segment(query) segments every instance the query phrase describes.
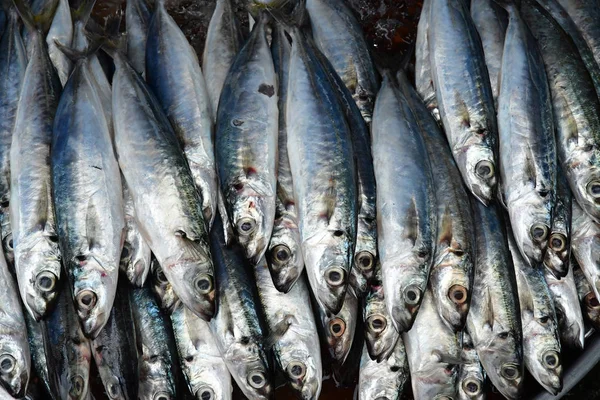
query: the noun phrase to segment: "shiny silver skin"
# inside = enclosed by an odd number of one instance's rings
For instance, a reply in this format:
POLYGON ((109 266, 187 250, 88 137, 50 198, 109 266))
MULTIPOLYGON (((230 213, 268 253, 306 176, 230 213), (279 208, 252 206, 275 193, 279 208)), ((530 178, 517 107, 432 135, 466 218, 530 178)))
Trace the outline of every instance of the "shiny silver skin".
POLYGON ((453 332, 439 316, 435 307, 432 294, 429 289, 424 295, 420 310, 410 331, 403 333, 402 338, 405 346, 411 378, 412 389, 415 400, 438 399, 454 399, 456 395, 456 386, 459 373, 458 361, 461 355, 461 347, 457 333, 453 332))
POLYGON ((266 256, 274 285, 279 291, 288 292, 300 276, 304 268, 304 261, 302 253, 297 211, 294 199, 293 184, 287 149, 287 137, 286 114, 287 90, 289 70, 289 61, 291 46, 286 36, 284 28, 281 24, 275 24, 271 48, 273 59, 274 67, 278 75, 278 85, 279 105, 277 183, 276 211, 273 229, 266 256))
POLYGON ((217 175, 215 169, 212 111, 203 75, 195 52, 179 27, 166 10, 164 0, 156 0, 156 7, 148 29, 148 35, 146 45, 146 80, 162 107, 179 139, 196 185, 202 197, 202 209, 209 228, 217 212, 217 175))
POLYGON ((321 307, 335 314, 341 309, 353 264, 357 228, 358 200, 358 190, 351 135, 342 107, 335 94, 327 70, 323 68, 314 45, 307 44, 308 38, 298 30, 292 30, 293 40, 290 63, 286 110, 286 117, 288 132, 288 153, 293 179, 293 191, 298 213, 303 256, 311 288, 321 307))
POLYGON ((577 289, 573 273, 572 266, 568 271, 567 275, 559 280, 546 268, 544 270, 545 277, 553 299, 558 322, 559 333, 562 346, 571 349, 580 350, 584 348, 584 338, 586 330, 584 324, 581 308, 578 301, 577 289))
POLYGON ((246 256, 256 264, 264 255, 270 240, 275 215, 278 126, 279 116, 278 110, 277 79, 269 46, 266 37, 268 17, 264 13, 255 26, 249 39, 237 55, 224 83, 218 110, 215 146, 215 153, 219 181, 224 197, 228 218, 235 228, 240 242, 246 250, 246 256))
POLYGON ((482 45, 466 4, 463 0, 432 0, 430 6, 428 41, 432 75, 441 119, 454 156, 467 187, 485 205, 494 197, 497 180, 497 126, 493 98, 482 45))
POLYGON ((371 359, 366 345, 363 350, 360 365, 358 388, 358 400, 376 400, 381 399, 394 400, 398 400, 409 377, 409 374, 406 351, 402 339, 399 339, 392 348, 392 352, 385 359, 378 361, 371 359))
POLYGON ((315 42, 319 48, 331 63, 348 88, 364 119, 367 123, 371 122, 375 99, 379 86, 376 70, 369 53, 369 49, 361 27, 350 8, 345 2, 334 0, 307 0, 306 5, 315 42))
POLYGON ((600 65, 600 26, 597 21, 600 21, 600 9, 596 0, 557 0, 568 14, 575 24, 589 47, 597 64, 600 65))
POLYGON ((115 145, 120 168, 133 198, 138 226, 172 286, 174 291, 185 305, 202 318, 209 320, 214 313, 215 287, 213 267, 208 240, 207 224, 203 218, 201 197, 194 183, 192 174, 178 141, 176 135, 154 96, 143 80, 119 53, 114 53, 116 70, 113 79, 113 98, 115 145))
POLYGON ((167 400, 178 400, 182 394, 178 391, 177 383, 179 371, 175 341, 169 319, 159 308, 152 294, 148 288, 131 288, 130 297, 138 351, 138 373, 139 377, 138 394, 138 399, 167 400))
POLYGON ((19 398, 25 395, 30 375, 31 358, 25 321, 22 310, 16 283, 8 268, 4 255, 0 251, 0 279, 2 286, 0 293, 0 385, 14 397, 19 398))
POLYGON ((574 266, 573 272, 582 311, 586 319, 596 331, 600 328, 600 304, 591 286, 580 268, 574 266))
POLYGON ((506 29, 508 24, 507 13, 493 0, 472 0, 470 6, 470 13, 482 43, 494 101, 497 107, 497 100, 499 89, 499 79, 501 68, 506 29))
POLYGON ((600 178, 600 101, 593 85, 593 80, 577 49, 569 38, 556 22, 535 4, 525 1, 522 6, 522 14, 538 42, 548 74, 555 120, 558 157, 575 199, 580 205, 596 222, 600 222, 600 178))
MULTIPOLYGON (((43 386, 45 391, 50 397, 53 400, 57 399, 56 395, 52 392, 52 386, 48 369, 48 364, 44 344, 43 322, 37 322, 23 307, 25 321, 27 329, 28 342, 31 356, 31 375, 41 381, 39 385, 43 386)), ((31 387, 31 381, 29 385, 31 387)))
MULTIPOLYGON (((10 205, 12 233, 17 278, 22 299, 29 313, 37 320, 46 315, 55 299, 61 274, 61 258, 58 241, 53 202, 51 196, 52 191, 50 157, 50 147, 52 135, 52 126, 61 90, 61 86, 50 59, 42 31, 35 28, 30 20, 26 19, 32 33, 30 59, 25 73, 15 121, 10 157, 11 173, 11 192, 10 205)), ((23 3, 17 2, 21 16, 25 13, 31 16, 29 9, 23 3)))
POLYGON ((438 313, 451 329, 458 331, 464 327, 469 306, 473 275, 473 223, 470 211, 469 195, 464 185, 459 171, 443 133, 403 73, 397 73, 399 85, 409 102, 420 128, 429 156, 431 166, 437 206, 437 233, 435 251, 429 279, 429 284, 438 313))
POLYGON ((125 14, 127 51, 127 56, 132 66, 140 75, 145 76, 145 63, 146 43, 148 27, 150 22, 151 14, 150 6, 147 0, 131 0, 126 2, 125 14))
POLYGON ((165 312, 170 315, 181 303, 178 296, 174 293, 173 287, 167 279, 163 271, 156 258, 152 257, 151 265, 150 269, 151 273, 150 282, 150 287, 157 298, 160 308, 165 312))
POLYGON ((429 19, 431 4, 433 0, 423 0, 422 7, 417 29, 417 34, 415 46, 415 79, 416 89, 425 104, 427 108, 439 124, 441 120, 438 106, 431 68, 428 32, 429 30, 429 19))
POLYGON ((231 0, 217 0, 215 8, 208 27, 202 60, 202 70, 203 70, 207 89, 210 99, 214 120, 216 121, 218 107, 222 89, 226 79, 229 70, 236 56, 243 44, 243 40, 239 24, 236 19, 231 0))
POLYGON ((559 166, 557 170, 557 175, 556 198, 554 206, 554 212, 547 250, 544 256, 544 266, 547 268, 559 279, 567 275, 569 267, 569 262, 571 255, 571 230, 572 208, 572 195, 565 175, 559 166))
POLYGON ((498 99, 498 124, 500 143, 501 198, 508 211, 516 243, 525 260, 532 266, 541 262, 547 247, 550 233, 556 188, 556 150, 551 99, 543 60, 535 40, 515 4, 509 1, 504 6, 510 17, 506 33, 500 78, 500 89, 498 99))
POLYGON ((124 242, 120 262, 120 269, 126 276, 131 284, 140 287, 144 285, 150 271, 151 261, 151 250, 140 232, 139 227, 135 219, 135 211, 132 197, 123 178, 122 180, 125 228, 124 242))
POLYGON ((233 388, 230 373, 217 347, 215 339, 212 334, 208 323, 197 316, 184 306, 179 305, 171 315, 171 319, 181 367, 191 393, 199 400, 231 400, 233 388))
POLYGON ((321 357, 321 352, 315 319, 310 302, 310 290, 304 277, 300 278, 287 294, 277 290, 273 283, 266 263, 263 259, 254 269, 257 288, 270 339, 274 343, 272 348, 277 367, 300 399, 306 400, 319 398, 323 376, 321 357))
POLYGON ((406 97, 398 88, 389 73, 384 73, 382 86, 377 98, 373 115, 372 131, 372 150, 376 180, 378 184, 377 209, 378 221, 378 244, 386 303, 396 329, 401 333, 409 330, 419 309, 426 287, 435 249, 437 215, 432 173, 428 152, 421 134, 421 129, 406 97))
POLYGON ((350 352, 354 339, 359 316, 359 301, 353 289, 349 288, 346 292, 344 301, 342 307, 338 313, 334 314, 329 313, 321 307, 316 307, 315 317, 321 338, 321 346, 326 349, 331 361, 337 366, 343 365, 350 352))
POLYGON ((582 209, 575 201, 572 204, 572 234, 571 241, 572 253, 582 271, 593 288, 595 295, 600 299, 600 228, 582 209))
POLYGON ((523 353, 526 367, 535 379, 550 393, 554 395, 558 394, 562 389, 561 343, 559 337, 558 322, 552 297, 545 280, 543 268, 533 268, 525 262, 510 232, 508 235, 509 247, 513 260, 518 290, 520 311, 523 333, 523 353))
POLYGON ((8 266, 11 271, 14 271, 14 252, 12 236, 12 230, 10 222, 10 209, 4 209, 0 215, 1 221, 1 230, 2 246, 8 266))
POLYGON ((116 292, 124 226, 123 199, 121 177, 113 149, 112 140, 96 85, 88 66, 89 58, 79 60, 64 89, 55 115, 51 154, 53 192, 59 242, 70 284, 74 302, 85 335, 94 339, 108 320, 116 292))
POLYGON ((55 68, 63 88, 64 87, 73 68, 73 64, 66 54, 61 51, 56 43, 57 42, 67 47, 71 46, 73 38, 73 25, 71 17, 71 12, 68 0, 59 0, 50 29, 46 37, 49 55, 55 68))
POLYGON ((461 360, 463 361, 459 367, 459 375, 457 385, 457 400, 486 400, 485 376, 485 372, 481 364, 471 338, 465 329, 462 333, 462 353, 461 360))
POLYGON ((251 265, 244 256, 244 250, 241 245, 233 240, 227 245, 225 241, 224 227, 221 218, 217 215, 211 231, 211 246, 215 264, 215 269, 217 280, 217 313, 211 321, 210 326, 218 348, 231 374, 242 391, 244 395, 250 399, 270 399, 273 389, 270 373, 266 350, 267 330, 263 325, 259 311, 260 307, 251 265))
POLYGON ((491 381, 502 394, 509 399, 515 399, 519 397, 522 389, 524 369, 522 342, 522 329, 514 267, 508 247, 504 223, 499 213, 499 206, 493 203, 486 207, 479 202, 472 200, 473 221, 475 228, 475 272, 470 309, 466 325, 481 362, 491 381))

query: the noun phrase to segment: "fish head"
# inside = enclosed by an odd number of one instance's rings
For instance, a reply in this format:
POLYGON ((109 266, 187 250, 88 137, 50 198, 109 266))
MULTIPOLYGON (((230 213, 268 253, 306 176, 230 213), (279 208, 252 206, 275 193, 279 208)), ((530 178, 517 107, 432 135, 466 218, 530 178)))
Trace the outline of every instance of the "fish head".
POLYGON ((352 289, 347 291, 340 313, 333 314, 321 309, 323 327, 327 343, 328 350, 331 357, 334 360, 340 365, 344 363, 351 349, 354 337, 358 317, 358 301, 352 289))
MULTIPOLYGON (((584 168, 579 171, 570 171, 570 180, 577 182, 573 193, 577 200, 579 205, 597 222, 600 221, 600 171, 587 168, 584 168)), ((590 153, 589 157, 593 157, 590 153)))
POLYGON ((304 267, 304 263, 299 235, 296 226, 295 230, 291 229, 281 229, 274 232, 269 244, 269 248, 266 253, 266 257, 274 286, 281 292, 286 293, 290 290, 299 277, 304 267))
POLYGON ((154 257, 151 264, 151 288, 153 292, 159 300, 159 306, 169 314, 170 314, 179 306, 180 302, 179 298, 175 293, 172 286, 166 277, 163 270, 154 257))
POLYGON ((318 399, 320 393, 322 377, 321 365, 312 357, 304 351, 296 351, 288 364, 284 366, 284 370, 293 389, 299 393, 301 399, 306 400, 314 400, 318 399))
POLYGON ((0 382, 6 391, 16 398, 20 398, 25 395, 30 375, 30 357, 29 348, 26 341, 20 344, 15 339, 14 335, 2 337, 0 348, 0 382))
POLYGON ((427 362, 422 364, 420 369, 415 372, 411 371, 413 392, 415 398, 431 399, 436 400, 451 400, 456 399, 456 389, 455 385, 457 380, 459 367, 456 365, 443 363, 436 360, 431 363, 427 362))
POLYGON ((531 363, 528 367, 534 377, 546 390, 556 396, 562 389, 562 371, 560 347, 551 346, 536 352, 536 356, 531 359, 531 363))
POLYGON ((253 341, 244 337, 229 347, 229 348, 224 356, 225 360, 230 360, 227 364, 238 385, 246 397, 260 399, 267 399, 271 397, 273 389, 271 378, 266 355, 261 347, 253 341))
POLYGON ((109 399, 110 399, 136 400, 130 396, 131 390, 127 390, 127 383, 123 380, 116 376, 112 374, 108 376, 103 376, 103 381, 106 392, 109 399))
POLYGON ((139 376, 138 399, 161 400, 176 400, 177 398, 175 379, 173 375, 173 366, 164 356, 147 352, 140 361, 139 366, 139 376))
POLYGON ((250 195, 248 196, 239 196, 234 203, 232 213, 232 221, 238 236, 238 240, 245 250, 246 257, 256 265, 263 256, 268 246, 272 231, 275 213, 275 205, 274 196, 266 196, 250 195))
MULTIPOLYGON (((511 207, 509 202, 509 215, 516 244, 528 265, 535 265, 543 261, 544 253, 548 246, 548 242, 551 235, 551 213, 543 207, 511 207)), ((532 202, 538 200, 532 198, 532 202)))
POLYGON ((402 333, 407 331, 411 328, 422 301, 427 283, 427 275, 423 273, 426 269, 422 268, 422 261, 412 256, 407 259, 393 259, 386 261, 400 266, 398 267, 386 268, 383 265, 383 283, 386 303, 394 326, 398 332, 402 333))
POLYGON ((128 230, 121 254, 120 267, 132 284, 139 287, 143 286, 149 272, 151 259, 151 253, 150 249, 137 232, 133 232, 133 236, 128 230))
MULTIPOLYGON (((388 358, 393 350, 399 335, 395 329, 387 310, 384 299, 373 293, 369 293, 365 300, 364 314, 365 326, 365 339, 368 352, 370 358, 379 362, 388 358)), ((379 291, 383 292, 380 287, 379 291)))
POLYGON ((544 258, 544 265, 559 279, 566 276, 568 272, 570 256, 570 238, 562 232, 552 231, 548 241, 548 246, 544 258))
MULTIPOLYGON (((462 392, 460 398, 464 398, 476 400, 485 399, 486 392, 485 394, 484 378, 481 374, 480 371, 469 371, 465 373, 461 373, 461 379, 459 382, 459 391, 462 392)), ((477 365, 477 370, 479 367, 477 365)))
POLYGON ((472 271, 472 264, 470 255, 465 252, 458 255, 448 251, 443 258, 435 263, 435 267, 431 269, 430 280, 430 286, 437 295, 434 298, 434 302, 439 314, 446 325, 455 332, 459 331, 464 327, 469 309, 471 284, 469 275, 464 271, 472 271))
POLYGON ((590 321, 600 321, 600 303, 595 295, 593 291, 591 291, 584 296, 582 302, 583 308, 590 321))
POLYGON ((497 182, 497 167, 495 163, 493 151, 489 147, 477 145, 471 145, 453 151, 462 175, 466 178, 466 183, 472 194, 482 203, 486 205, 491 201, 495 194, 497 182))
POLYGON ((9 267, 12 268, 14 267, 14 253, 12 231, 10 223, 10 213, 7 211, 0 215, 2 245, 4 250, 6 261, 9 267))
POLYGON ((520 397, 523 385, 524 365, 520 341, 510 332, 502 331, 500 332, 490 332, 490 336, 487 343, 478 346, 478 353, 481 362, 490 380, 494 385, 503 395, 509 399, 516 399, 520 397))

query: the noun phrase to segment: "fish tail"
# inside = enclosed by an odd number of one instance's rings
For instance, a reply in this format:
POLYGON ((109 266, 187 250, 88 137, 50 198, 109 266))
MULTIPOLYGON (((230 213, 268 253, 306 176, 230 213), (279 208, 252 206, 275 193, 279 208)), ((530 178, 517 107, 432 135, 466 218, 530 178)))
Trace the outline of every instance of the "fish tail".
POLYGON ((122 54, 125 52, 126 40, 125 36, 119 33, 123 13, 121 9, 118 13, 106 19, 106 23, 104 28, 92 20, 89 21, 86 27, 86 35, 90 42, 98 44, 109 55, 114 58, 117 53, 122 54))
POLYGON ((494 0, 496 4, 503 8, 509 13, 516 12, 520 7, 521 0, 494 0))
POLYGON ((45 2, 43 7, 38 14, 34 14, 30 5, 24 0, 13 0, 14 5, 25 25, 32 30, 41 32, 45 36, 48 32, 52 23, 54 15, 58 5, 58 0, 52 0, 45 2))
POLYGON ((81 24, 85 26, 90 18, 93 9, 96 2, 96 0, 82 0, 77 9, 71 9, 71 12, 74 25, 81 24))

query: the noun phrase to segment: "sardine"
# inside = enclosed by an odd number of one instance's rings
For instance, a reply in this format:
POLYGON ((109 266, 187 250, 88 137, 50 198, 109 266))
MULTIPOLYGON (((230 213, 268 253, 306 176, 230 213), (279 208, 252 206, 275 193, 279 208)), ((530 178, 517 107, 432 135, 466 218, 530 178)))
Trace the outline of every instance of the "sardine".
POLYGON ((71 48, 73 37, 73 23, 71 17, 71 12, 68 0, 59 0, 50 29, 46 37, 46 41, 50 58, 55 68, 63 88, 65 86, 73 67, 73 63, 65 53, 58 47, 57 42, 61 45, 71 48))
POLYGON ((233 388, 230 373, 217 347, 215 339, 212 334, 208 323, 197 316, 184 306, 179 305, 171 315, 171 320, 178 350, 181 367, 191 393, 199 400, 231 400, 233 388))
POLYGON ((416 89, 425 104, 427 108, 439 124, 441 121, 436 95, 431 67, 429 44, 429 23, 431 4, 433 0, 423 0, 422 7, 417 29, 417 35, 415 45, 415 79, 416 89))
POLYGON ((428 33, 428 42, 432 75, 441 119, 453 154, 467 187, 485 205, 494 197, 497 180, 497 125, 492 91, 486 66, 483 47, 464 0, 431 0, 428 33))
POLYGON ((600 26, 597 21, 600 21, 600 8, 595 0, 557 0, 568 14, 575 24, 589 47, 597 64, 600 65, 600 26))
POLYGON ((121 254, 120 265, 120 269, 134 286, 143 286, 147 278, 150 271, 151 261, 151 251, 140 231, 137 223, 135 219, 135 211, 132 197, 126 184, 124 178, 122 178, 123 192, 125 231, 123 247, 121 254))
POLYGON ((202 197, 202 208, 205 220, 210 228, 217 210, 217 178, 215 167, 213 136, 213 124, 209 98, 201 69, 195 52, 176 23, 166 10, 164 0, 156 0, 155 10, 149 26, 146 48, 146 80, 162 107, 180 141, 196 185, 202 197))
POLYGON ((567 275, 569 267, 569 262, 571 254, 571 230, 572 208, 572 195, 565 175, 559 166, 557 172, 556 200, 554 207, 554 212, 548 245, 544 258, 544 266, 547 268, 559 279, 567 275))
POLYGON ((131 0, 126 2, 125 14, 127 31, 126 30, 127 56, 134 70, 145 77, 146 41, 147 41, 148 27, 151 17, 151 10, 148 0, 131 0))
POLYGON ((398 400, 410 375, 409 374, 406 351, 402 339, 399 339, 392 348, 393 351, 381 361, 372 360, 366 345, 363 351, 360 363, 360 369, 358 387, 358 400, 375 400, 379 399, 398 400))
POLYGON ((471 338, 466 330, 462 332, 462 354, 461 358, 462 362, 459 368, 459 375, 457 389, 457 396, 458 400, 486 400, 485 373, 479 359, 471 338))
POLYGON ((372 133, 372 147, 375 175, 378 186, 377 208, 378 222, 378 243, 386 303, 396 329, 401 333, 409 330, 419 309, 426 287, 435 249, 436 227, 436 214, 432 172, 426 146, 421 134, 419 125, 404 94, 397 88, 390 73, 384 73, 382 87, 377 97, 373 116, 372 133))
POLYGON ((154 294, 157 298, 160 308, 165 312, 170 315, 179 305, 181 303, 178 297, 173 290, 173 287, 167 279, 161 267, 155 257, 152 257, 150 272, 151 270, 150 286, 154 294))
POLYGON ((600 328, 600 303, 593 290, 580 268, 573 266, 573 273, 581 306, 582 312, 586 319, 596 331, 600 328))
POLYGON ((522 327, 520 318, 516 279, 512 260, 508 247, 505 228, 498 210, 499 206, 491 203, 487 208, 477 201, 472 201, 473 220, 475 228, 475 270, 471 303, 466 325, 481 362, 491 381, 504 396, 510 399, 518 398, 522 389, 524 366, 522 344, 522 327))
POLYGON ((575 200, 572 204, 572 235, 571 242, 572 252, 578 264, 589 282, 593 288, 595 295, 600 299, 600 228, 582 209, 575 200))

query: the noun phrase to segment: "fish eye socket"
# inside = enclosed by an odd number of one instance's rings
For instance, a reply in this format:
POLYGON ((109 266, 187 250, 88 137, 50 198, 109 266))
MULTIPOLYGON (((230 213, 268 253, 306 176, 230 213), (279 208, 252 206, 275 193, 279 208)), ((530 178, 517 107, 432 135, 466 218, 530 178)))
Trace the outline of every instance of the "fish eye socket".
POLYGON ((212 400, 214 397, 214 393, 212 389, 207 387, 203 387, 198 390, 197 393, 199 393, 199 398, 202 400, 212 400))
POLYGON ((325 273, 325 279, 328 285, 335 287, 339 286, 343 284, 345 280, 345 271, 341 267, 335 266, 329 268, 325 273))
POLYGON ((593 292, 590 292, 585 296, 584 300, 588 307, 590 307, 594 309, 598 308, 600 305, 600 303, 593 292))
POLYGON ((36 280, 36 284, 39 289, 43 292, 51 292, 55 288, 57 280, 57 276, 53 273, 48 271, 42 271, 37 275, 36 280))
POLYGON ((237 228, 239 235, 246 236, 250 235, 256 228, 256 223, 253 219, 249 218, 245 217, 247 218, 241 218, 237 223, 237 228))
POLYGON ((560 234, 552 234, 550 238, 549 245, 549 246, 553 251, 558 252, 564 251, 566 247, 566 238, 564 235, 560 234))
POLYGON ((502 366, 501 371, 501 376, 508 380, 514 380, 518 379, 520 375, 519 368, 514 364, 506 364, 502 366))
POLYGON ((16 365, 16 360, 12 355, 8 354, 4 354, 0 356, 0 371, 2 374, 6 374, 10 373, 15 369, 16 365))
POLYGON ((12 233, 8 235, 7 235, 5 239, 4 240, 4 246, 8 251, 12 251, 14 250, 13 246, 13 242, 12 233))
POLYGON ((111 382, 108 383, 107 388, 107 393, 110 399, 115 399, 119 397, 120 397, 121 392, 117 377, 113 377, 111 382))
POLYGON ((207 294, 211 292, 213 288, 213 281, 211 276, 206 274, 202 274, 196 278, 194 283, 197 290, 200 294, 207 294))
POLYGON ((161 267, 157 267, 154 274, 156 281, 160 284, 164 284, 168 283, 168 279, 166 277, 162 268, 161 267))
POLYGON ((370 252, 364 251, 359 253, 358 253, 355 258, 355 263, 358 267, 360 269, 364 271, 370 271, 373 267, 375 263, 374 257, 370 252))
POLYGON ((404 291, 405 297, 405 302, 410 305, 414 305, 418 304, 421 298, 421 290, 415 286, 410 286, 404 291))
POLYGON ((477 163, 475 168, 475 172, 480 178, 485 179, 489 179, 493 177, 494 175, 494 166, 492 162, 486 160, 482 160, 477 163))
POLYGON ((170 400, 170 395, 164 392, 159 392, 154 395, 153 400, 170 400))
POLYGON ((85 383, 83 377, 79 375, 75 375, 71 380, 70 384, 70 388, 69 392, 73 397, 77 397, 83 393, 85 383))
POLYGON ((546 352, 543 356, 543 363, 545 367, 553 369, 558 367, 560 364, 560 355, 555 351, 551 350, 546 352))
POLYGON ((248 381, 249 385, 255 389, 259 389, 263 388, 266 384, 266 379, 264 373, 260 371, 252 371, 248 376, 248 381))
POLYGON ((369 330, 375 333, 379 333, 383 332, 386 328, 387 324, 387 320, 384 316, 380 315, 376 314, 378 315, 374 315, 370 316, 367 320, 367 323, 369 330))
POLYGON ((339 338, 343 335, 346 329, 346 324, 344 320, 338 317, 333 319, 329 322, 329 331, 333 337, 339 338))
POLYGON ((533 225, 530 230, 533 240, 537 242, 541 242, 543 241, 548 237, 549 229, 546 225, 537 223, 533 225))
POLYGON ((468 292, 466 288, 464 286, 460 285, 453 285, 449 290, 448 295, 451 301, 457 305, 461 305, 465 304, 467 300, 468 292))
POLYGON ((91 310, 96 305, 97 299, 97 295, 93 291, 85 289, 79 292, 76 296, 76 301, 79 309, 84 310, 91 310))
POLYGON ((595 199, 599 199, 600 197, 600 181, 595 180, 597 181, 592 181, 588 183, 587 187, 587 191, 590 196, 595 199))
POLYGON ((482 390, 482 384, 479 380, 473 379, 468 379, 463 382, 462 387, 465 393, 466 393, 470 396, 474 396, 480 394, 482 390))
POLYGON ((274 247, 271 252, 272 256, 272 258, 275 262, 279 264, 283 264, 289 261, 291 257, 291 252, 288 246, 282 244, 274 247))
POLYGON ((295 380, 301 379, 305 376, 306 372, 306 368, 304 364, 300 362, 292 362, 288 365, 287 369, 289 376, 293 379, 297 379, 295 380))

